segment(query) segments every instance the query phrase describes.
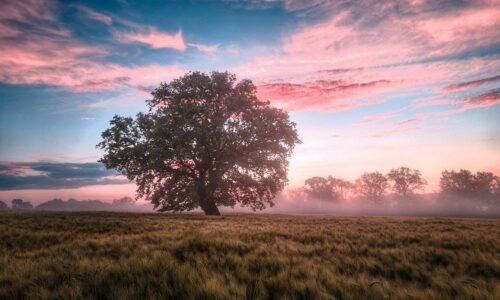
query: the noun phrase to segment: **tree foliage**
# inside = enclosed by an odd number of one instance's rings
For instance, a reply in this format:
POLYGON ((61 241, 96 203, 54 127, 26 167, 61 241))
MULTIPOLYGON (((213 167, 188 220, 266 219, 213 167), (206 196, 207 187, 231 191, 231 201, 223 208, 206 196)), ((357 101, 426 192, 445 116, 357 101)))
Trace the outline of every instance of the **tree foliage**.
POLYGON ((392 169, 387 175, 388 180, 393 182, 391 187, 394 192, 401 196, 407 196, 414 193, 416 189, 417 190, 423 189, 427 182, 422 176, 420 171, 415 169, 413 170, 407 167, 401 167, 397 169, 392 169))
POLYGON ((372 200, 378 201, 382 200, 383 197, 386 192, 387 188, 389 187, 388 180, 384 175, 379 172, 373 172, 371 173, 365 173, 361 175, 359 179, 357 179, 355 184, 356 186, 356 191, 360 194, 372 200))
POLYGON ((236 203, 256 209, 263 209, 266 204, 272 205, 274 196, 285 187, 287 180, 288 159, 295 145, 299 141, 294 123, 290 121, 287 111, 271 107, 269 102, 259 100, 256 95, 256 88, 249 79, 236 82, 235 74, 214 72, 209 75, 193 71, 168 83, 163 83, 152 92, 153 99, 147 101, 149 112, 137 114, 136 118, 115 116, 110 123, 111 127, 102 133, 102 142, 97 145, 106 152, 101 160, 108 168, 114 168, 138 184, 137 197, 147 198, 161 211, 185 211, 200 207, 207 214, 219 215, 218 206, 234 207, 236 203))

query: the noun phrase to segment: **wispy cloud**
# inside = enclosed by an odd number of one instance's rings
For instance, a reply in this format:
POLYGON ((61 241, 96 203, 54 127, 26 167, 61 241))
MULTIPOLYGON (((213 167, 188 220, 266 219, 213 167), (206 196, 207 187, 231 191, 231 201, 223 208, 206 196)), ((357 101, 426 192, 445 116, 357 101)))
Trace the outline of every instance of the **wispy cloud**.
POLYGON ((492 89, 472 96, 463 98, 433 99, 418 99, 415 103, 416 107, 443 106, 455 106, 453 111, 458 112, 463 112, 470 109, 482 108, 492 106, 500 103, 500 89, 492 89))
POLYGON ((402 108, 404 109, 399 109, 397 110, 380 113, 378 113, 366 116, 360 120, 357 124, 366 124, 383 121, 392 118, 396 116, 401 112, 407 108, 402 108))
POLYGON ((218 50, 219 46, 218 44, 214 45, 209 45, 193 43, 188 43, 188 46, 196 48, 198 51, 210 53, 216 52, 218 50))
POLYGON ((87 18, 101 22, 107 25, 112 25, 113 22, 111 17, 105 14, 97 12, 85 6, 81 5, 77 6, 76 6, 78 10, 80 10, 87 18))
POLYGON ((150 26, 140 26, 138 32, 127 32, 117 31, 115 34, 118 40, 127 43, 134 42, 146 44, 155 49, 165 48, 169 48, 181 51, 184 51, 187 47, 184 41, 184 38, 180 29, 175 33, 168 33, 160 31, 154 27, 150 26))

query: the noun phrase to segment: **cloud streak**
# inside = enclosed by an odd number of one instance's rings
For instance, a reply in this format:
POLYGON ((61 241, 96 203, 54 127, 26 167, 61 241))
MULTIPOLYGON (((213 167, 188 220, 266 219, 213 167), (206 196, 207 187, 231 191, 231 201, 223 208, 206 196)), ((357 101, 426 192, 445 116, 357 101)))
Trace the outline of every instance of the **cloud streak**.
POLYGON ((318 80, 313 82, 295 83, 284 82, 278 83, 265 83, 257 85, 259 98, 269 100, 290 110, 327 110, 331 111, 348 109, 381 102, 377 100, 369 100, 363 101, 359 99, 354 99, 354 97, 367 96, 375 91, 379 91, 388 88, 396 83, 384 80, 368 82, 356 83, 350 83, 340 80, 335 81, 329 80, 318 80))
POLYGON ((463 82, 456 84, 449 85, 444 87, 444 90, 449 91, 455 91, 470 88, 477 87, 482 85, 487 84, 498 82, 500 81, 500 75, 471 81, 463 82))
POLYGON ((0 190, 15 190, 38 189, 59 189, 78 188, 86 186, 120 184, 129 184, 128 180, 120 178, 116 172, 112 170, 108 170, 100 163, 62 163, 40 162, 21 163, 19 162, 0 162, 0 190))

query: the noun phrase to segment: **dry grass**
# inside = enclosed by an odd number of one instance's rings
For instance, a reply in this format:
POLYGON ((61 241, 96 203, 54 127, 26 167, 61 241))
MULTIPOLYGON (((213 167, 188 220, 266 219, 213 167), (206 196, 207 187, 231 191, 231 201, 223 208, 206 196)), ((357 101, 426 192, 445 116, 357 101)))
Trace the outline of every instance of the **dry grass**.
POLYGON ((218 218, 209 218, 199 215, 126 214, 116 213, 24 213, 9 212, 0 214, 0 299, 255 299, 500 299, 500 220, 447 219, 431 218, 334 218, 256 215, 231 215, 218 218))

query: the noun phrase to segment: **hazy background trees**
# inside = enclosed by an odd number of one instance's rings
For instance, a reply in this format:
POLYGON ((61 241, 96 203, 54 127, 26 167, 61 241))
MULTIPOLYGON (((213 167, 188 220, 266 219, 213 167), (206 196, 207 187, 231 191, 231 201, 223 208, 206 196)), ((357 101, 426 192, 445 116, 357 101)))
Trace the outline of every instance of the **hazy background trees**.
POLYGON ((152 205, 148 204, 136 204, 135 200, 129 197, 122 197, 122 198, 113 200, 111 203, 98 200, 80 200, 72 199, 64 200, 56 198, 39 204, 39 205, 34 208, 38 210, 59 211, 126 211, 147 212, 151 212, 153 209, 152 205))
POLYGON ((8 210, 9 208, 7 204, 5 202, 1 201, 0 202, 0 210, 8 210))
MULTIPOLYGON (((305 180, 303 187, 288 194, 288 200, 299 204, 302 198, 305 202, 300 207, 304 210, 315 207, 314 200, 321 200, 325 203, 330 203, 332 212, 342 211, 357 214, 361 212, 386 214, 392 212, 396 214, 443 215, 480 215, 486 213, 493 216, 500 214, 500 178, 491 172, 481 172, 473 173, 469 170, 451 171, 443 170, 440 182, 440 190, 436 192, 425 192, 426 181, 420 170, 403 167, 393 168, 385 175, 377 171, 363 174, 353 182, 332 176, 324 177, 315 176, 305 180)), ((319 212, 326 212, 326 206, 322 204, 317 207, 319 212)))
POLYGON ((30 202, 26 201, 24 201, 21 199, 13 199, 11 203, 11 205, 12 209, 16 210, 31 209, 33 208, 33 206, 30 202))
POLYGON ((112 203, 112 205, 119 206, 125 206, 134 205, 135 201, 135 200, 130 197, 121 197, 123 198, 113 200, 112 203))

